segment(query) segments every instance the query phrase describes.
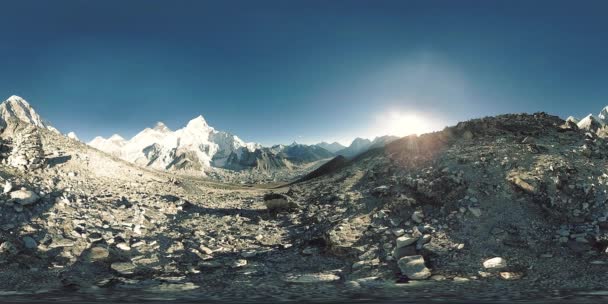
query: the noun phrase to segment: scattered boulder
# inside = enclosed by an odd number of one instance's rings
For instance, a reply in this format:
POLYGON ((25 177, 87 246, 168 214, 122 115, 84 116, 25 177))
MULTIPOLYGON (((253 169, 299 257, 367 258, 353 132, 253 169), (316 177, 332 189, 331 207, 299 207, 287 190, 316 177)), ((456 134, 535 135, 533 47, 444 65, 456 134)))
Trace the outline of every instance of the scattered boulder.
POLYGON ((487 260, 483 262, 483 266, 487 269, 501 269, 507 267, 507 263, 506 260, 500 257, 496 257, 487 260))
POLYGON ((423 257, 419 255, 414 256, 409 256, 399 259, 398 264, 402 274, 406 276, 412 280, 423 280, 428 278, 432 275, 430 270, 425 266, 425 262, 423 257))
POLYGON ((22 240, 25 247, 25 248, 30 249, 32 250, 37 248, 38 246, 37 242, 31 237, 29 236, 25 236, 22 240))
POLYGON ((130 275, 134 273, 137 267, 136 265, 130 262, 117 262, 111 264, 111 269, 117 272, 122 275, 130 275))
POLYGON ((279 212, 296 210, 299 206, 291 200, 291 198, 286 195, 277 193, 269 193, 263 196, 264 202, 266 207, 268 211, 273 212, 279 212))
POLYGON ((287 276, 285 280, 291 283, 302 283, 306 284, 317 283, 325 283, 332 282, 340 280, 340 277, 332 273, 311 273, 313 274, 291 275, 287 276))
POLYGON ((405 236, 401 236, 396 239, 396 247, 399 248, 405 247, 413 244, 419 239, 417 238, 405 236))
POLYGON ((24 189, 20 189, 9 193, 12 200, 19 204, 23 206, 32 204, 38 201, 40 198, 35 192, 28 190, 24 189))

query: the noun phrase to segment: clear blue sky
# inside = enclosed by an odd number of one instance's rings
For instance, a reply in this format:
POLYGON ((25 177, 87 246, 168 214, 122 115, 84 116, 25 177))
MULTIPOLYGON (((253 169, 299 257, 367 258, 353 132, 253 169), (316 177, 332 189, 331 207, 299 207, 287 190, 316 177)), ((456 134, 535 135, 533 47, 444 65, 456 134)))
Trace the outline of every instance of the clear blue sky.
POLYGON ((460 120, 499 113, 544 111, 562 116, 596 113, 608 103, 608 1, 384 1, 380 0, 310 1, 157 1, 153 0, 107 1, 51 1, 22 0, 1 2, 0 49, 0 93, 7 97, 14 94, 24 97, 48 120, 63 132, 74 131, 83 139, 116 133, 128 137, 160 120, 175 129, 201 113, 214 128, 233 132, 245 140, 270 144, 297 141, 306 143, 337 139, 346 142, 354 137, 380 135, 384 115, 390 112, 422 114, 434 126, 452 124, 460 120))

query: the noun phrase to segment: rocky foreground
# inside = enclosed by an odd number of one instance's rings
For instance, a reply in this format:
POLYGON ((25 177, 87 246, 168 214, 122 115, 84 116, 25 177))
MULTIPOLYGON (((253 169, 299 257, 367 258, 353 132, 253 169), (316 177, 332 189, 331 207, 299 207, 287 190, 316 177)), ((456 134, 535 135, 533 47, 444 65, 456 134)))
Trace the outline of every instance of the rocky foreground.
POLYGON ((608 268, 607 141, 555 116, 540 113, 532 115, 507 115, 464 122, 440 132, 403 138, 359 157, 315 179, 271 189, 262 185, 247 188, 239 184, 173 175, 137 167, 46 129, 19 127, 4 135, 0 173, 4 190, 0 197, 0 294, 16 297, 33 294, 124 298, 169 300, 178 298, 250 300, 317 300, 362 298, 423 300, 428 298, 515 299, 534 297, 556 298, 571 292, 598 295, 587 292, 603 288, 608 268))

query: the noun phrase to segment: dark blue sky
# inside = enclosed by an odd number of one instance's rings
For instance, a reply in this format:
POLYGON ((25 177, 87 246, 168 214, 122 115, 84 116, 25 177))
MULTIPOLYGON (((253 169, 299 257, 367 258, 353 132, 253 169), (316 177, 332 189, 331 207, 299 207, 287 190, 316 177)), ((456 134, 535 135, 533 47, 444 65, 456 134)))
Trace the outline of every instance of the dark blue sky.
POLYGON ((0 33, 0 92, 6 97, 15 94, 24 97, 48 120, 63 132, 74 131, 87 141, 96 135, 108 136, 116 132, 128 137, 160 120, 175 129, 201 113, 213 127, 232 132, 247 140, 266 144, 331 140, 347 141, 358 135, 371 136, 396 130, 394 121, 388 129, 385 117, 418 115, 431 129, 470 118, 501 113, 545 111, 562 116, 596 113, 608 102, 608 1, 356 1, 157 1, 151 0, 131 1, 1 1, 0 33))

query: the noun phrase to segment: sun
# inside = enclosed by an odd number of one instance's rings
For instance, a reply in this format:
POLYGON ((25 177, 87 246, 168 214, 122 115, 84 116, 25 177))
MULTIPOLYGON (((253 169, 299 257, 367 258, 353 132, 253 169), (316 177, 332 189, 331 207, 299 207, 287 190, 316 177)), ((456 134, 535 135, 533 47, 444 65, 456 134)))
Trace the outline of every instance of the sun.
POLYGON ((398 111, 392 110, 377 116, 377 133, 385 135, 405 136, 414 134, 418 135, 438 130, 440 129, 440 124, 432 115, 410 111, 398 111))

